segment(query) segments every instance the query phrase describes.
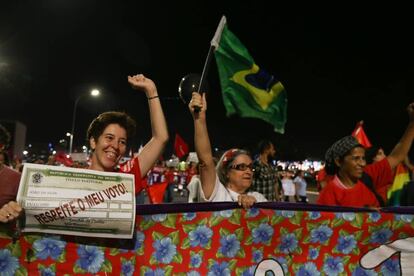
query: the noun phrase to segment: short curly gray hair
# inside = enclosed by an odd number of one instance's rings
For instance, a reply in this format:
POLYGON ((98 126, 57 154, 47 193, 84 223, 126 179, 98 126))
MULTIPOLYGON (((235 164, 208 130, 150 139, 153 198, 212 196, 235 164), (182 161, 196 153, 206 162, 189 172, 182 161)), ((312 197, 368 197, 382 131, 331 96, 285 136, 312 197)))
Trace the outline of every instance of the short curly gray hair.
POLYGON ((236 158, 238 156, 242 154, 250 156, 249 152, 245 150, 233 148, 234 149, 230 149, 223 153, 216 166, 216 171, 218 176, 221 183, 226 186, 228 181, 228 179, 227 174, 230 169, 233 162, 236 158))

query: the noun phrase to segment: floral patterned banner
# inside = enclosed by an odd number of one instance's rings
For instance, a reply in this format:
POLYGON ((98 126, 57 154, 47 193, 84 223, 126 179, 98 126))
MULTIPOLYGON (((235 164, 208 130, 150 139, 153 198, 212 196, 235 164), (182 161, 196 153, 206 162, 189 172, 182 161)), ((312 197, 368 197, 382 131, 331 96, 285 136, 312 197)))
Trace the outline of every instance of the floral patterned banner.
POLYGON ((133 240, 124 240, 33 234, 25 234, 13 239, 14 231, 7 225, 2 225, 0 232, 0 275, 60 275, 65 274, 126 275, 264 275, 266 271, 273 271, 275 275, 414 275, 412 268, 414 257, 414 216, 403 209, 393 213, 386 210, 382 212, 343 208, 330 211, 317 206, 308 205, 305 209, 292 209, 295 205, 268 204, 248 210, 239 209, 233 204, 217 205, 213 204, 193 205, 204 211, 193 212, 183 205, 170 205, 166 207, 153 205, 150 213, 137 207, 136 233, 133 240), (165 209, 165 214, 159 211, 165 209))

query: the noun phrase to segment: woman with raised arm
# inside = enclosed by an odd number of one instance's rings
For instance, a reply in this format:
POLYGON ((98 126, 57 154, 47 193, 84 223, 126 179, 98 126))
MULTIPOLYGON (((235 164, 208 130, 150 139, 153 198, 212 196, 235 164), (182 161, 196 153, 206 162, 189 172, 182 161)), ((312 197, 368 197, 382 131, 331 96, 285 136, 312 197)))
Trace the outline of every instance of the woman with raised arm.
POLYGON ((207 104, 205 94, 201 94, 194 92, 191 100, 189 104, 189 108, 194 120, 194 137, 195 147, 200 164, 201 193, 200 198, 204 201, 234 201, 245 208, 249 208, 256 202, 260 202, 267 201, 263 195, 257 192, 250 192, 247 190, 251 187, 253 177, 252 164, 252 160, 247 151, 240 149, 232 149, 228 150, 223 154, 215 167, 207 128, 206 117, 207 104), (195 107, 199 107, 199 112, 195 112, 195 107))
MULTIPOLYGON (((111 111, 102 113, 92 121, 87 131, 87 138, 92 150, 90 170, 114 172, 119 171, 119 161, 126 154, 128 140, 135 134, 135 122, 130 116, 123 112, 111 111)), ((168 140, 168 131, 156 87, 153 81, 141 74, 133 76, 129 76, 128 81, 133 89, 145 92, 149 107, 152 132, 152 137, 139 154, 127 163, 120 171, 134 174, 135 181, 135 185, 138 185, 141 179, 155 163, 161 154, 168 140)), ((4 205, 0 210, 0 222, 9 222, 20 216, 23 210, 14 200, 4 205)), ((135 190, 139 193, 139 188, 135 190)))
POLYGON ((393 170, 408 154, 414 138, 414 103, 412 103, 406 108, 410 119, 408 125, 403 135, 390 154, 380 161, 367 165, 365 158, 365 148, 352 136, 347 136, 335 142, 328 150, 325 155, 326 163, 326 170, 328 174, 333 175, 319 195, 317 203, 328 205, 356 207, 379 207, 383 205, 381 196, 377 192, 393 180, 393 170))

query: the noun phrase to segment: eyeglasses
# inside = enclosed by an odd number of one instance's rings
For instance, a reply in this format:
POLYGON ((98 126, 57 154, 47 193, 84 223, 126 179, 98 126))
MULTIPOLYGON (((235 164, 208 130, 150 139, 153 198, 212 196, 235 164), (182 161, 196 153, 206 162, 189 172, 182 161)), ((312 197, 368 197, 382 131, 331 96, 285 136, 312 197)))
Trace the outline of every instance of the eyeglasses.
POLYGON ((253 167, 253 163, 248 164, 242 163, 238 164, 236 164, 231 166, 230 168, 233 169, 241 171, 246 171, 248 169, 252 170, 253 171, 254 171, 253 167))

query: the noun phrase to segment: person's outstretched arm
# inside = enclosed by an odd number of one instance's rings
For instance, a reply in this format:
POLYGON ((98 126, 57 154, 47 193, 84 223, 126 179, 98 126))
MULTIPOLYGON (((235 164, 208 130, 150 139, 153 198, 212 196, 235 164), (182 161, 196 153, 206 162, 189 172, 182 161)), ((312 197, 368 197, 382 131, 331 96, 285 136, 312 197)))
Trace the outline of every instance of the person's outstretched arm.
POLYGON ((412 103, 407 107, 407 111, 409 116, 409 123, 403 135, 390 154, 386 157, 392 169, 393 169, 400 163, 404 160, 408 153, 411 147, 413 139, 414 139, 414 103, 412 103))
POLYGON ((153 81, 141 74, 133 76, 128 76, 128 81, 133 89, 144 91, 148 100, 152 133, 152 137, 142 150, 138 156, 140 167, 141 175, 146 175, 147 173, 153 166, 162 153, 168 140, 168 131, 165 119, 156 87, 153 81))
POLYGON ((192 94, 192 98, 189 104, 189 108, 194 120, 194 140, 195 148, 200 164, 200 175, 201 185, 206 199, 209 199, 212 194, 214 190, 216 179, 216 175, 215 166, 212 153, 211 146, 208 134, 206 119, 207 102, 206 101, 205 94, 200 95, 200 94, 195 92, 192 94), (197 106, 201 108, 199 112, 195 112, 193 108, 197 106))

